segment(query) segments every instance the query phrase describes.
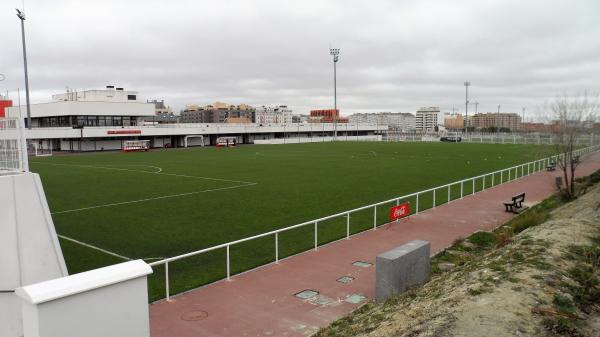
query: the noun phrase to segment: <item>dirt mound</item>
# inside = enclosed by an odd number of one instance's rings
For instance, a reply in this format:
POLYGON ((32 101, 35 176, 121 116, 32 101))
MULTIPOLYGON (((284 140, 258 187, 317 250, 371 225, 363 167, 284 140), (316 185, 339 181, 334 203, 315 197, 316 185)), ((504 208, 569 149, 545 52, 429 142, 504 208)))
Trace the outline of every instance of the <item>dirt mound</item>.
POLYGON ((436 273, 428 284, 380 304, 368 303, 351 315, 335 322, 329 327, 319 332, 316 336, 541 336, 556 335, 579 336, 596 336, 600 330, 600 318, 598 314, 600 294, 600 211, 597 206, 600 200, 600 184, 581 197, 551 212, 550 219, 540 225, 526 229, 518 235, 507 237, 502 235, 502 229, 496 233, 479 233, 462 242, 458 242, 431 266, 436 273))

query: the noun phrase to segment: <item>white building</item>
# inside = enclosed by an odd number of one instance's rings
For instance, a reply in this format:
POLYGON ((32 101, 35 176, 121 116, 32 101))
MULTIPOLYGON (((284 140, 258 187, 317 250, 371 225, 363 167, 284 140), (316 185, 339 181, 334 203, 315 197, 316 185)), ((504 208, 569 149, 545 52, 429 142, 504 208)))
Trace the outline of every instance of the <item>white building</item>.
POLYGON ((292 123, 292 110, 285 105, 273 106, 263 106, 256 108, 255 114, 255 118, 254 122, 260 124, 283 124, 292 123))
POLYGON ((423 132, 435 131, 436 127, 443 126, 443 116, 440 111, 440 107, 423 107, 416 111, 416 130, 423 132))
MULTIPOLYGON (((90 90, 85 92, 69 92, 53 96, 54 100, 50 102, 31 105, 32 129, 24 132, 29 143, 38 143, 36 147, 56 151, 97 151, 122 149, 124 142, 128 140, 148 140, 150 148, 167 147, 180 147, 192 145, 215 145, 219 137, 225 136, 236 137, 238 144, 252 144, 256 140, 265 140, 279 138, 308 138, 331 137, 336 131, 332 123, 292 123, 292 112, 285 106, 264 109, 265 115, 264 123, 173 123, 165 124, 151 123, 155 117, 155 103, 138 101, 136 92, 108 88, 104 90, 90 90)), ((370 136, 387 128, 374 124, 365 124, 349 126, 337 124, 338 137, 370 136)), ((7 117, 25 118, 26 107, 8 107, 7 117)))
POLYGON ((52 101, 80 101, 91 102, 95 101, 106 102, 138 102, 137 97, 138 93, 134 91, 125 91, 124 88, 120 87, 115 88, 115 86, 109 85, 106 89, 78 91, 68 90, 66 93, 56 94, 52 96, 52 101))
POLYGON ((400 113, 383 112, 379 113, 360 113, 349 115, 349 123, 369 123, 387 125, 389 130, 406 131, 415 130, 416 124, 415 115, 408 113, 400 113))

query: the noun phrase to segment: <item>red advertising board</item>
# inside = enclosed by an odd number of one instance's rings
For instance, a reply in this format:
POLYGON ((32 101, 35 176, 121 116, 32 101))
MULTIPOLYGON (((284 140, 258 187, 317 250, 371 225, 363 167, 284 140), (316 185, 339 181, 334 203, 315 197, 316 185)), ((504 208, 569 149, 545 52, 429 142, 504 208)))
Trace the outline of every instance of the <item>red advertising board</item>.
POLYGON ((391 222, 392 221, 408 216, 410 213, 410 203, 407 202, 393 207, 390 210, 389 218, 391 222))
POLYGON ((141 134, 141 130, 111 130, 107 131, 107 134, 127 134, 141 134))

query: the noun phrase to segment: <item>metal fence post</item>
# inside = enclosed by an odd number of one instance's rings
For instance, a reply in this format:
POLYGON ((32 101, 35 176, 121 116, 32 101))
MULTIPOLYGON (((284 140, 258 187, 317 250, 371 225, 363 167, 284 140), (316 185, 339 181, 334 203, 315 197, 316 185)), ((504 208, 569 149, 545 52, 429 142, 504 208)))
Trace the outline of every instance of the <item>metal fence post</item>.
POLYGON ((431 208, 435 208, 436 206, 436 191, 437 190, 433 189, 433 202, 432 200, 433 207, 431 208))
POLYGON ((460 197, 462 200, 463 196, 463 191, 464 185, 464 181, 461 181, 460 191, 460 195, 461 195, 460 197))
POLYGON ((374 208, 374 214, 373 221, 374 219, 373 228, 376 229, 377 225, 376 221, 377 213, 377 205, 375 205, 374 208))
POLYGON ((319 222, 315 221, 314 226, 314 247, 315 251, 317 251, 318 245, 318 223, 319 222))
POLYGON ((166 300, 169 301, 170 301, 170 297, 169 272, 169 266, 168 268, 169 262, 165 262, 165 280, 166 296, 166 300))
POLYGON ((451 200, 451 189, 449 184, 448 187, 448 204, 451 200))
POLYGON ((419 193, 417 193, 416 196, 416 205, 415 214, 418 214, 419 212, 419 193))
POLYGON ((278 232, 275 232, 275 262, 278 263, 279 261, 278 240, 278 232))
POLYGON ((495 174, 497 173, 493 173, 492 176, 492 187, 496 185, 494 184, 495 182, 495 174))
POLYGON ((227 265, 227 279, 229 282, 230 278, 230 247, 228 244, 226 247, 227 265))
POLYGON ((349 239, 350 233, 350 213, 347 213, 347 239, 349 239))
POLYGON ((476 193, 475 192, 475 178, 473 178, 472 181, 472 194, 476 193))

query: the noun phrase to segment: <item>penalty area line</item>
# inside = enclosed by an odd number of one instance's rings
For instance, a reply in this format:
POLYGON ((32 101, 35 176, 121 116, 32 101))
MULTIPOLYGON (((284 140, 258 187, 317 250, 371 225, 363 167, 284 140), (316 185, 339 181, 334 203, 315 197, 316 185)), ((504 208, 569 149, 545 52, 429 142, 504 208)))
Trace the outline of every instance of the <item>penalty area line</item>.
POLYGON ((163 199, 179 197, 211 192, 226 190, 257 185, 257 183, 251 183, 249 184, 245 184, 226 187, 211 189, 183 193, 177 194, 167 195, 150 198, 141 199, 121 202, 105 204, 98 205, 80 208, 61 211, 52 212, 51 214, 61 214, 68 213, 77 212, 95 209, 99 208, 110 207, 143 202, 163 199))
POLYGON ((114 256, 127 261, 131 261, 132 259, 104 249, 98 247, 90 244, 85 243, 63 235, 57 234, 58 237, 68 241, 70 241, 89 248, 102 252, 106 254, 114 256))

